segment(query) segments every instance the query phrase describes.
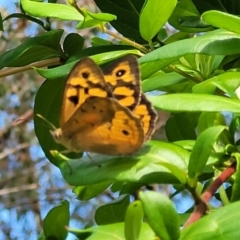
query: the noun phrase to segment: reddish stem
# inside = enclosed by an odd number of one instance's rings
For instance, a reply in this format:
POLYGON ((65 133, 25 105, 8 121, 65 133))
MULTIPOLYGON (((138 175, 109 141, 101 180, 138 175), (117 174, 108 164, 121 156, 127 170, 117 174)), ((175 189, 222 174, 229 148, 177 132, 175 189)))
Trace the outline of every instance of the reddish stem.
POLYGON ((235 173, 236 169, 236 163, 234 162, 231 166, 226 169, 212 182, 202 195, 200 199, 202 199, 201 200, 198 205, 197 204, 193 212, 187 221, 184 226, 184 228, 188 226, 202 217, 202 215, 204 215, 208 209, 207 203, 208 203, 220 186, 225 182, 235 173))

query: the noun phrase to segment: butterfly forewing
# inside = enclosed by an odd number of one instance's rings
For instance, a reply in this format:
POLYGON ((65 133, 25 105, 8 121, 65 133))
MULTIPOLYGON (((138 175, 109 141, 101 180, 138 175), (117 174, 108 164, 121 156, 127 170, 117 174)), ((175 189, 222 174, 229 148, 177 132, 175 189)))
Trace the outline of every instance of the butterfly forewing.
POLYGON ((90 97, 104 97, 102 98, 112 97, 111 91, 104 79, 103 73, 99 67, 94 61, 89 58, 84 58, 79 61, 73 68, 70 73, 67 79, 63 97, 63 100, 60 121, 60 127, 63 127, 68 120, 81 105, 90 97))
POLYGON ((120 59, 119 59, 107 67, 104 71, 104 76, 105 80, 109 85, 112 90, 114 96, 122 106, 129 108, 132 111, 138 104, 140 100, 141 89, 140 86, 140 75, 138 63, 137 58, 132 55, 128 55, 120 59))

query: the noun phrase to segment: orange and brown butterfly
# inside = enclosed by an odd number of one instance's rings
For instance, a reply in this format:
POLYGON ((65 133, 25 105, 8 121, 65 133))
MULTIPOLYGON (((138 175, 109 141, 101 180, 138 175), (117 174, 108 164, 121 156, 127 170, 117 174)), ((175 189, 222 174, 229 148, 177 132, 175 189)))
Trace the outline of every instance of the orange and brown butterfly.
POLYGON ((125 155, 133 153, 140 149, 144 142, 149 139, 154 131, 155 124, 157 116, 150 103, 141 91, 140 82, 140 74, 137 59, 131 55, 127 55, 107 67, 103 72, 95 62, 89 58, 81 59, 72 69, 67 79, 63 96, 60 118, 60 128, 53 131, 51 133, 55 141, 65 146, 69 151, 78 152, 86 151, 108 155, 125 155))

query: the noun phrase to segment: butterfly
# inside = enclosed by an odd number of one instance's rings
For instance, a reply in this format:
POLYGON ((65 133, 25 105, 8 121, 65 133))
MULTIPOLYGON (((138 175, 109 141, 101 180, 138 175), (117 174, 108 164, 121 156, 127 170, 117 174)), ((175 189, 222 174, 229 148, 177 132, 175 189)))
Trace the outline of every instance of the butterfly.
POLYGON ((76 152, 92 152, 107 155, 126 155, 131 154, 140 149, 144 142, 148 140, 154 131, 155 123, 157 119, 157 115, 151 104, 141 90, 140 83, 140 72, 137 60, 133 55, 128 55, 118 60, 109 66, 103 72, 100 68, 91 58, 82 58, 73 68, 70 72, 67 78, 63 95, 60 119, 60 127, 51 132, 55 141, 66 147, 69 151, 76 152))

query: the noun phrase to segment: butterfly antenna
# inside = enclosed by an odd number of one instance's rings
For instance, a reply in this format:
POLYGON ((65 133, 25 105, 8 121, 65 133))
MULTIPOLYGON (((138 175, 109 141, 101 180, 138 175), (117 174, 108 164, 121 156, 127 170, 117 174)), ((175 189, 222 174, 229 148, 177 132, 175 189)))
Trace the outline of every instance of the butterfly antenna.
POLYGON ((54 125, 41 115, 39 114, 35 115, 40 118, 46 122, 53 130, 56 130, 56 127, 54 125))

